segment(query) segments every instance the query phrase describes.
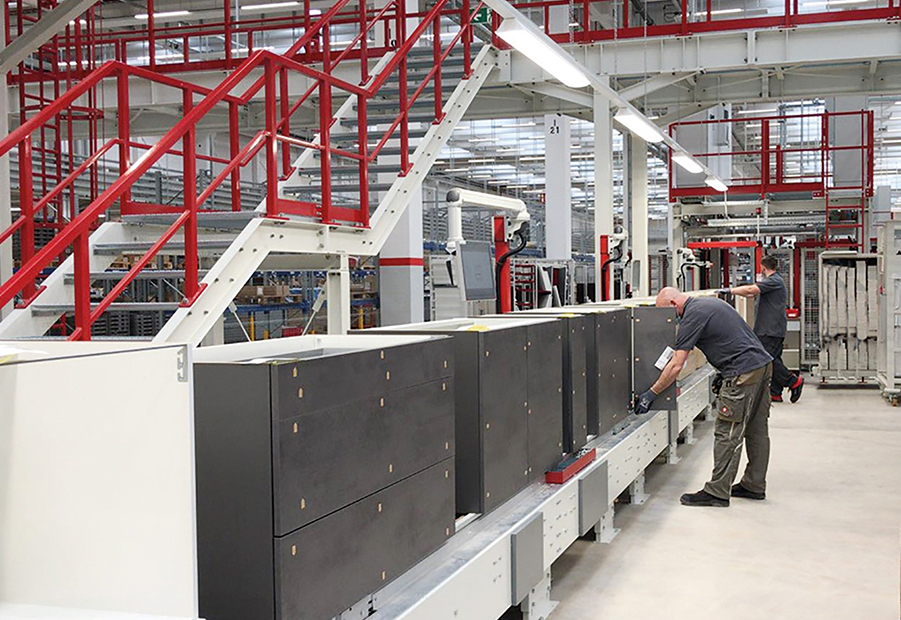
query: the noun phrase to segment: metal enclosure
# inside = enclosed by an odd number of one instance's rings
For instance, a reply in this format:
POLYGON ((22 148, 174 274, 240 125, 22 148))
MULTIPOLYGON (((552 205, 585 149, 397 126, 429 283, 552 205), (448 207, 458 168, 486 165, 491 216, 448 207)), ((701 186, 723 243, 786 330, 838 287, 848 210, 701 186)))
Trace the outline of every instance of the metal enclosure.
MULTIPOLYGON (((669 308, 660 308, 648 306, 637 306, 632 308, 633 372, 633 393, 638 394, 649 388, 659 377, 661 370, 654 365, 666 348, 675 346, 677 325, 675 309, 669 308)), ((653 409, 671 411, 677 408, 675 382, 654 400, 653 409)))
POLYGON ((589 368, 589 373, 596 372, 597 382, 594 390, 589 389, 589 434, 601 435, 610 431, 620 425, 631 415, 634 366, 628 362, 632 349, 632 321, 628 309, 608 309, 595 315, 596 323, 593 363, 589 368), (592 412, 598 412, 593 420, 592 412))
MULTIPOLYGON (((585 425, 586 437, 601 435, 613 429, 614 425, 623 421, 631 413, 632 393, 632 368, 628 361, 631 354, 631 323, 629 310, 609 305, 579 305, 526 311, 520 314, 565 317, 576 315, 585 317, 582 321, 588 335, 584 343, 571 339, 569 350, 578 355, 584 345, 585 393, 585 425)), ((580 397, 573 401, 572 415, 564 411, 565 428, 571 416, 573 423, 573 450, 580 447, 581 435, 576 433, 577 426, 581 413, 578 408, 580 397)), ((583 364, 571 357, 570 367, 577 370, 583 364)), ((573 385, 577 391, 580 383, 574 376, 573 385)))
MULTIPOLYGON (((592 314, 577 311, 570 307, 557 307, 539 309, 515 313, 518 315, 554 317, 562 323, 562 332, 563 430, 563 450, 568 453, 582 448, 588 441, 588 356, 593 348, 595 320, 592 314)), ((490 315, 490 317, 510 318, 511 315, 490 315)))
POLYGON ((473 319, 457 319, 358 331, 354 335, 373 336, 383 334, 446 334, 454 337, 456 392, 456 509, 459 514, 489 512, 524 488, 529 482, 542 478, 545 472, 561 459, 563 451, 563 426, 561 413, 563 398, 563 343, 562 324, 551 318, 517 318, 498 316, 473 319))
POLYGON ((220 619, 271 618, 322 620, 338 614, 397 576, 441 545, 454 532, 454 467, 453 340, 446 338, 399 338, 367 341, 348 337, 304 337, 211 348, 201 352, 194 366, 199 597, 201 616, 220 619))
POLYGON ((819 289, 820 305, 819 336, 820 342, 819 363, 814 369, 814 373, 825 379, 857 383, 868 379, 875 380, 878 373, 879 296, 880 284, 877 255, 844 250, 826 250, 819 254, 819 289))
POLYGON ((901 351, 901 276, 901 222, 893 220, 884 222, 880 227, 878 238, 878 307, 877 378, 885 395, 896 405, 900 391, 899 380, 901 376, 901 360, 898 355, 901 351))

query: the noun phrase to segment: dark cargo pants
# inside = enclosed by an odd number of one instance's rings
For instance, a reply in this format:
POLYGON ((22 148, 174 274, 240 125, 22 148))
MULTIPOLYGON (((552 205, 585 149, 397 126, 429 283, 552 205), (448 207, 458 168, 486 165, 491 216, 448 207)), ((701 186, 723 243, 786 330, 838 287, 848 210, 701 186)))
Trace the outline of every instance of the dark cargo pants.
POLYGON ((766 489, 766 477, 770 448, 770 440, 768 434, 768 420, 770 408, 770 386, 773 368, 771 362, 765 366, 732 378, 725 379, 716 401, 717 412, 714 435, 714 466, 711 480, 704 487, 708 493, 722 499, 730 499, 731 487, 735 480, 740 462, 743 443, 747 446, 748 463, 741 483, 748 491, 764 493, 766 489))

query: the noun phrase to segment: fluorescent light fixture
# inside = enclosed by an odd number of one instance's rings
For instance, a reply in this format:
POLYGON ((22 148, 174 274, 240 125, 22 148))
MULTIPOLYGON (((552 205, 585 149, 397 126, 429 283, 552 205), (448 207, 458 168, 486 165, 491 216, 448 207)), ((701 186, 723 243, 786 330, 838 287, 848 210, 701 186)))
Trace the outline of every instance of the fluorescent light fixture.
POLYGON ((479 163, 490 163, 496 161, 495 158, 473 158, 475 159, 470 159, 466 162, 470 164, 479 163))
POLYGON ((542 37, 537 35, 513 18, 509 18, 504 20, 497 30, 497 35, 507 43, 564 84, 572 88, 581 88, 589 85, 589 81, 582 70, 568 53, 559 51, 553 47, 542 37))
POLYGON ((709 15, 718 15, 735 14, 744 12, 744 8, 731 8, 727 9, 723 9, 711 10, 709 15))
MULTIPOLYGON (((283 2, 277 2, 258 4, 249 4, 240 6, 240 10, 249 12, 256 11, 262 11, 284 9, 293 9, 301 6, 301 2, 297 1, 287 1, 283 2)), ((312 9, 310 14, 313 14, 312 9)))
POLYGON ((769 113, 778 112, 778 108, 768 108, 764 109, 742 110, 737 112, 736 114, 754 114, 769 113))
POLYGON ((725 192, 729 189, 724 182, 717 178, 713 176, 708 176, 705 181, 706 185, 710 187, 719 192, 725 192))
POLYGON ((688 153, 678 153, 672 155, 672 160, 687 172, 693 174, 697 174, 703 172, 703 168, 697 160, 688 153))
POLYGON ((826 7, 844 5, 850 5, 866 3, 869 0, 830 0, 824 1, 807 2, 803 3, 803 7, 826 7))
MULTIPOLYGON (((163 19, 187 16, 191 15, 191 11, 185 10, 177 10, 179 11, 159 12, 155 12, 153 15, 154 19, 163 19)), ((148 20, 149 16, 146 12, 134 15, 135 19, 143 21, 148 20)))
POLYGON ((461 172, 466 172, 470 171, 470 168, 466 167, 462 167, 464 168, 447 168, 442 171, 448 173, 461 172))
POLYGON ((658 143, 664 141, 664 136, 657 127, 640 115, 627 108, 620 108, 615 115, 615 119, 640 138, 647 142, 658 143))

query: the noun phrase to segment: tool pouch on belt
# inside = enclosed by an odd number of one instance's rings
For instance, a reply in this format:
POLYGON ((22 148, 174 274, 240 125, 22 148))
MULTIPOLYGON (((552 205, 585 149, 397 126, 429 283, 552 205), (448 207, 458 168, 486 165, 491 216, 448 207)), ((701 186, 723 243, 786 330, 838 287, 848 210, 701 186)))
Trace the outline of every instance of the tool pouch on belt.
POLYGON ((716 402, 718 418, 728 422, 741 422, 744 416, 746 401, 748 394, 741 387, 734 384, 735 379, 727 379, 723 383, 717 396, 716 402))

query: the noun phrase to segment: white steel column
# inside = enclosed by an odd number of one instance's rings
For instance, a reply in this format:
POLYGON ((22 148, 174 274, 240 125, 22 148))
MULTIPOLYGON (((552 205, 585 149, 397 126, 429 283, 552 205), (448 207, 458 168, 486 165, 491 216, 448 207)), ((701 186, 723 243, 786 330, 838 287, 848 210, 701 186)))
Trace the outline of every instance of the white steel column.
POLYGON ((571 161, 571 125, 570 118, 559 114, 545 115, 546 205, 546 258, 558 260, 570 260, 572 256, 571 161))
POLYGON ((331 267, 327 273, 327 307, 328 333, 334 335, 346 334, 351 329, 351 302, 349 260, 347 254, 340 254, 338 267, 331 267))
POLYGON ((414 192, 406 209, 395 228, 387 239, 379 256, 380 314, 382 325, 395 325, 414 322, 422 322, 424 318, 424 298, 422 189, 420 185, 414 192))
MULTIPOLYGON (((594 125, 595 197, 594 228, 596 297, 600 299, 601 280, 600 239, 601 235, 612 235, 614 231, 613 200, 613 167, 612 120, 609 100, 599 93, 594 93, 593 114, 594 125)), ((601 77, 605 82, 609 84, 609 78, 601 77)))
POLYGON ((647 143, 636 136, 629 136, 628 161, 628 190, 631 226, 630 241, 632 253, 633 274, 638 271, 638 288, 635 294, 642 297, 649 295, 648 245, 648 181, 647 160, 648 156, 647 143))
MULTIPOLYGON (((0 157, 0 231, 4 230, 10 226, 12 219, 11 206, 10 167, 8 154, 0 157)), ((5 243, 0 244, 0 283, 7 281, 12 275, 12 239, 8 239, 5 243)), ((0 95, 0 136, 4 137, 9 134, 9 90, 4 90, 0 95)), ((12 303, 5 307, 0 307, 0 321, 12 310, 12 303)), ((5 11, 0 11, 0 32, 5 31, 5 11)), ((7 73, 0 73, 0 79, 6 84, 7 73)))

